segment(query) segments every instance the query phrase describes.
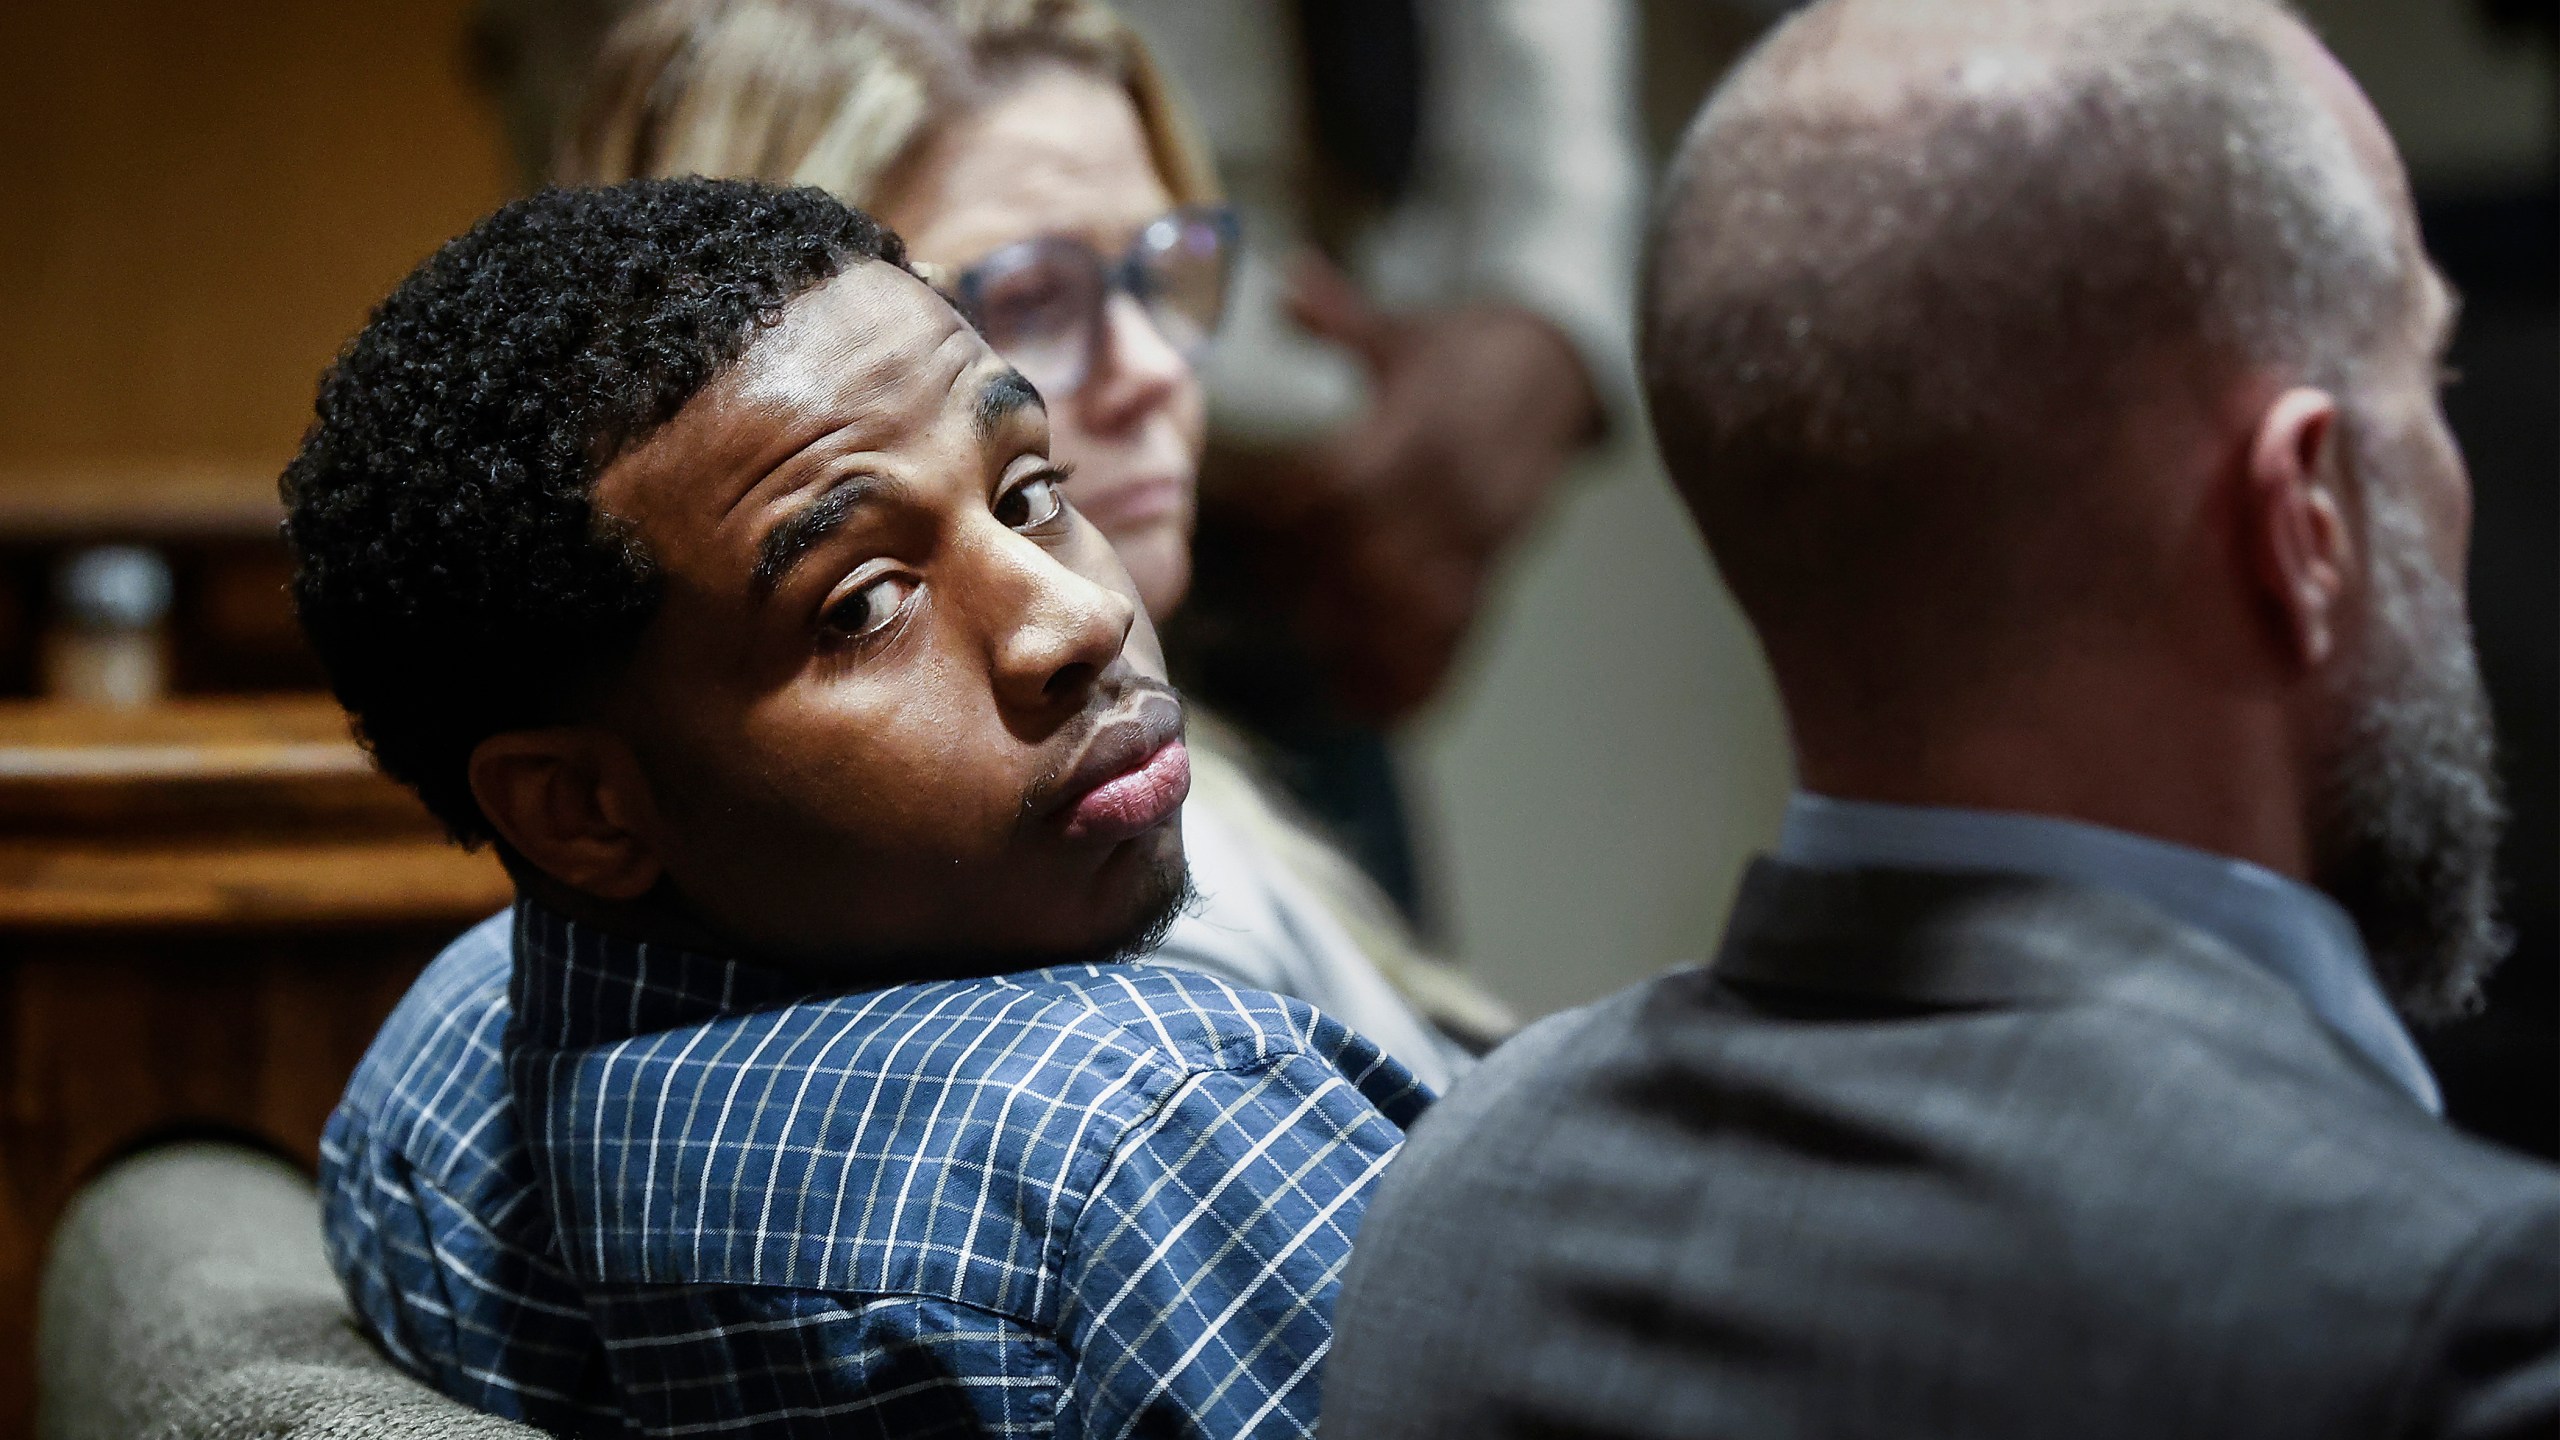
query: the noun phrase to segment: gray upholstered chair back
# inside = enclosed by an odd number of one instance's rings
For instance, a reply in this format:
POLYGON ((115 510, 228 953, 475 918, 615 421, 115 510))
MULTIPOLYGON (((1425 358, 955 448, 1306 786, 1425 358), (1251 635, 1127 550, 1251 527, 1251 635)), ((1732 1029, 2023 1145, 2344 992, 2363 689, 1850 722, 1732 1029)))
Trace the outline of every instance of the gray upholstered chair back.
POLYGON ((309 1440, 538 1439, 540 1432, 474 1412, 438 1395, 397 1370, 359 1334, 323 1255, 315 1198, 310 1185, 288 1166, 240 1147, 190 1142, 149 1151, 116 1165, 78 1196, 54 1237, 40 1295, 38 1433, 42 1440, 243 1440, 255 1436, 309 1440))

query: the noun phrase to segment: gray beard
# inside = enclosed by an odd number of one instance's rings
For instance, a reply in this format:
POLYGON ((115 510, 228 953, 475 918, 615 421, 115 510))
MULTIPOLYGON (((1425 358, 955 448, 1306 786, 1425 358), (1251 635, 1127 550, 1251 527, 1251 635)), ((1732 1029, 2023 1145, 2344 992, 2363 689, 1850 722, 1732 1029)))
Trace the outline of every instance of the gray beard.
POLYGON ((2499 918, 2496 861, 2507 815, 2495 766, 2494 734, 2462 597, 2430 561, 2423 525, 2409 502, 2387 489, 2386 470, 2359 462, 2366 515, 2371 614, 2362 662, 2340 698, 2345 733, 2331 764, 2319 827, 2318 883, 2357 921, 2382 984, 2402 1013, 2416 1022, 2437 1023, 2478 1011, 2484 980, 2511 949, 2512 935, 2499 918))

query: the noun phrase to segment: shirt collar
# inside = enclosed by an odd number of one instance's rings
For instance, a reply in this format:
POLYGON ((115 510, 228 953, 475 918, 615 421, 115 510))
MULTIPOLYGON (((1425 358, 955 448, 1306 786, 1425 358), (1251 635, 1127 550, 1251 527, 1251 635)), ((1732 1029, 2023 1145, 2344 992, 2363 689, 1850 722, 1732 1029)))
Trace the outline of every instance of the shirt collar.
POLYGON ((2356 926, 2342 909, 2320 892, 2250 862, 2101 826, 2049 816, 1844 800, 1799 791, 1792 797, 1776 853, 1790 863, 1825 869, 1884 868, 2023 874, 2125 893, 2213 936, 2289 985, 2319 1019, 2433 1114, 2442 1114, 2441 1093, 2420 1052, 2382 994, 2356 926))
POLYGON ((630 939, 563 916, 531 899, 519 898, 514 911, 514 1010, 524 1032, 560 1049, 583 1048, 788 1003, 811 993, 808 983, 767 968, 675 946, 630 939))

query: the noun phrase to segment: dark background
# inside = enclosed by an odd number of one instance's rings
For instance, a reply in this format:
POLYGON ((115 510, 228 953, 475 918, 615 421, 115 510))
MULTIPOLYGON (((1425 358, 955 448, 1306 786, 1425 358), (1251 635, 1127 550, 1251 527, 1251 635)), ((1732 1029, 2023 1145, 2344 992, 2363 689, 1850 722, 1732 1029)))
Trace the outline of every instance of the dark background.
POLYGON ((2502 767, 2515 814, 2502 865, 2517 950, 2491 984, 2485 1013, 2421 1038, 2444 1084, 2451 1117, 2468 1128, 2545 1156, 2560 1156, 2560 821, 2554 818, 2560 788, 2560 647, 2554 627, 2560 616, 2560 504, 2554 504, 2560 478, 2560 223, 2560 191, 2547 176, 2535 187, 2422 197, 2421 214, 2431 250, 2466 302, 2451 361, 2461 377, 2446 397, 2446 408, 2472 469, 2476 506, 2470 584, 2476 639, 2502 742, 2502 767))

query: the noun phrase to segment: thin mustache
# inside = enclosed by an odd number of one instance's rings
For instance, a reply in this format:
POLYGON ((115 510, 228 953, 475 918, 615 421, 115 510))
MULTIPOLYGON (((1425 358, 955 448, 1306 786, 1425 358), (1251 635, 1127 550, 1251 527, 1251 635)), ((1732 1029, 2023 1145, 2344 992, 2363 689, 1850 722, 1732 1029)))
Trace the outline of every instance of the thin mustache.
POLYGON ((1027 816, 1050 808, 1060 797, 1060 789, 1072 777, 1097 734, 1150 699, 1159 699, 1172 706, 1187 731, 1187 716, 1178 691, 1168 683, 1145 677, 1135 677, 1113 689, 1106 700, 1088 710, 1088 717, 1065 746, 1065 759, 1042 773, 1026 791, 1022 808, 1027 816))

